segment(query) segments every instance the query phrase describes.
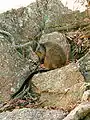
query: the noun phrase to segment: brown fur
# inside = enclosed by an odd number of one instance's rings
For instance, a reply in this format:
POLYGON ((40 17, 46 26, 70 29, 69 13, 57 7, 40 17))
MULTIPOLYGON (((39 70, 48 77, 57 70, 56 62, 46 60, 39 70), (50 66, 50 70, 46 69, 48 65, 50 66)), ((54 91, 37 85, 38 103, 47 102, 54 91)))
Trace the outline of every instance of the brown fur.
MULTIPOLYGON (((40 54, 39 53, 38 55, 39 49, 37 53, 36 51, 36 53, 40 59, 41 60, 43 60, 44 67, 48 69, 52 69, 59 68, 65 65, 66 61, 66 56, 62 48, 57 44, 51 42, 47 42, 43 44, 45 48, 45 50, 43 49, 41 49, 40 54)), ((41 47, 43 47, 42 45, 41 47)))

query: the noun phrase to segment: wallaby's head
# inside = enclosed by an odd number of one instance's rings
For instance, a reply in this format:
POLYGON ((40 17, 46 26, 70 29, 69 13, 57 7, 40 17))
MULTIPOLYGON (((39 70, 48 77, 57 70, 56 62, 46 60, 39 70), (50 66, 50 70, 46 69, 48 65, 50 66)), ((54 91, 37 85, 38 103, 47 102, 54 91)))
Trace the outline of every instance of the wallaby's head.
POLYGON ((39 42, 35 41, 33 41, 31 46, 33 51, 36 53, 39 58, 40 62, 44 62, 43 61, 45 57, 46 52, 46 48, 45 48, 44 44, 40 44, 39 42))

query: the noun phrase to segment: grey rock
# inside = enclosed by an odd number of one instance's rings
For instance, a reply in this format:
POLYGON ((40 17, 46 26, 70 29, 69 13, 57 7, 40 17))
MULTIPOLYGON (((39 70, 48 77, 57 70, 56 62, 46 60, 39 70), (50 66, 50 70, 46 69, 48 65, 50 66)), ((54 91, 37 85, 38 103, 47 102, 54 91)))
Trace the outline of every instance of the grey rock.
POLYGON ((0 29, 6 30, 7 31, 11 33, 15 40, 16 45, 17 44, 24 43, 28 41, 33 40, 35 36, 37 36, 40 32, 40 25, 39 27, 40 22, 39 24, 40 19, 39 14, 38 16, 37 11, 34 11, 34 7, 36 7, 34 4, 33 8, 29 7, 23 8, 24 7, 17 9, 18 10, 13 9, 10 11, 8 11, 4 13, 0 14, 0 29), (38 18, 37 22, 36 19, 36 18, 38 18), (33 15, 32 13, 33 11, 33 15))
POLYGON ((90 50, 85 54, 87 55, 83 56, 79 61, 76 62, 79 64, 80 68, 80 70, 85 79, 86 82, 90 82, 90 50))
POLYGON ((38 109, 34 109, 25 108, 21 109, 16 109, 11 112, 7 112, 9 111, 1 113, 0 114, 0 120, 61 120, 65 117, 67 113, 66 113, 61 110, 52 110, 38 109))
POLYGON ((10 98, 10 94, 15 91, 14 86, 18 86, 17 87, 18 89, 19 85, 19 84, 16 85, 16 82, 20 81, 22 82, 25 78, 26 77, 28 72, 30 72, 29 66, 31 63, 32 62, 25 59, 24 58, 17 50, 13 48, 11 43, 9 42, 7 38, 4 37, 2 40, 0 37, 0 101, 4 100, 5 101, 9 99, 10 98))
POLYGON ((61 26, 63 22, 63 17, 62 19, 63 14, 67 14, 71 12, 71 10, 69 10, 66 6, 65 8, 61 1, 57 0, 49 0, 48 3, 47 7, 47 11, 45 12, 47 12, 46 16, 47 14, 46 18, 47 18, 45 22, 45 26, 44 31, 45 33, 49 33, 53 31, 55 31, 55 27, 61 26))

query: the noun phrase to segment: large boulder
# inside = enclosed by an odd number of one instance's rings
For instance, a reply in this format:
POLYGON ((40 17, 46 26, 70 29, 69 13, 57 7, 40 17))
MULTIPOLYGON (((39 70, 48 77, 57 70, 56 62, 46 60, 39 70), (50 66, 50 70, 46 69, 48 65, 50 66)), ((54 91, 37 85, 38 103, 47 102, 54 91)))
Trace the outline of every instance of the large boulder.
POLYGON ((45 33, 49 33, 56 30, 55 29, 57 26, 57 29, 60 25, 60 27, 64 25, 65 25, 65 20, 63 16, 66 14, 72 13, 71 12, 71 10, 64 6, 60 0, 49 0, 47 5, 47 9, 46 14, 47 12, 46 16, 43 17, 47 18, 45 20, 45 26, 44 31, 45 33))
POLYGON ((16 10, 17 9, 13 9, 4 13, 0 14, 0 29, 6 30, 7 31, 11 33, 15 40, 16 45, 17 44, 24 43, 32 39, 34 39, 34 37, 36 37, 40 32, 40 23, 41 19, 36 8, 36 4, 31 4, 31 5, 27 7, 23 7, 16 10))
MULTIPOLYGON (((45 3, 46 2, 41 0, 38 2, 38 6, 36 2, 32 3, 26 7, 24 7, 17 9, 18 10, 13 9, 4 13, 0 14, 0 29, 1 29, 5 30, 9 32, 14 36, 16 44, 20 44, 21 42, 24 43, 27 41, 35 39, 40 37, 41 35, 42 30, 44 30, 46 20, 48 19, 52 19, 51 22, 55 17, 54 21, 58 20, 59 17, 56 18, 56 17, 58 13, 61 17, 61 13, 63 13, 64 12, 66 8, 64 8, 63 4, 58 0, 55 3, 53 0, 51 1, 47 1, 49 2, 45 4, 45 3), (47 6, 47 8, 45 11, 45 5, 47 6), (49 16, 53 16, 53 18, 51 17, 49 16), (55 13, 53 11, 54 9, 55 13), (54 17, 53 15, 54 13, 54 17), (57 8, 59 9, 56 9, 57 8)), ((68 12, 68 9, 67 10, 68 12)))
MULTIPOLYGON (((7 101, 10 97, 11 92, 15 92, 14 86, 16 86, 16 82, 21 81, 23 81, 24 80, 26 75, 27 75, 27 72, 30 72, 29 67, 29 66, 31 62, 23 58, 23 56, 18 52, 17 51, 17 50, 13 48, 11 43, 8 40, 8 39, 1 35, 0 36, 0 102, 3 101, 7 101)), ((17 86, 18 87, 19 87, 18 83, 17 86)))
POLYGON ((51 71, 40 74, 35 75, 32 79, 33 82, 37 89, 36 88, 36 92, 41 94, 40 99, 42 101, 44 101, 42 105, 42 106, 46 107, 44 106, 55 106, 59 107, 68 108, 73 105, 76 104, 77 104, 77 102, 81 100, 82 95, 85 89, 84 79, 80 72, 79 71, 79 70, 76 64, 74 63, 72 63, 64 67, 58 69, 52 70, 51 71))

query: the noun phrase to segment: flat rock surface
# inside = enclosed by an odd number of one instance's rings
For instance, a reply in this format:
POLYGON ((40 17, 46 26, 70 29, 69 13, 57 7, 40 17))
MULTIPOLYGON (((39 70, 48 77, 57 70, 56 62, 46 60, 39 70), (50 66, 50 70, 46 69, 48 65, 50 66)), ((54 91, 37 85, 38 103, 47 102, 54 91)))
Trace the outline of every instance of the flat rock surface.
POLYGON ((41 93, 40 100, 42 101, 46 101, 43 104, 43 106, 57 106, 57 107, 59 106, 65 108, 65 109, 81 100, 82 95, 84 90, 85 90, 84 83, 84 79, 80 72, 79 73, 79 69, 78 66, 74 63, 72 63, 64 67, 58 69, 52 70, 51 71, 39 74, 36 74, 32 79, 33 82, 37 89, 36 92, 40 92, 41 93))
POLYGON ((14 111, 10 112, 7 111, 7 112, 0 113, 0 120, 62 120, 66 115, 67 114, 62 111, 58 110, 52 110, 38 109, 34 109, 24 108, 22 109, 15 109, 14 111))

